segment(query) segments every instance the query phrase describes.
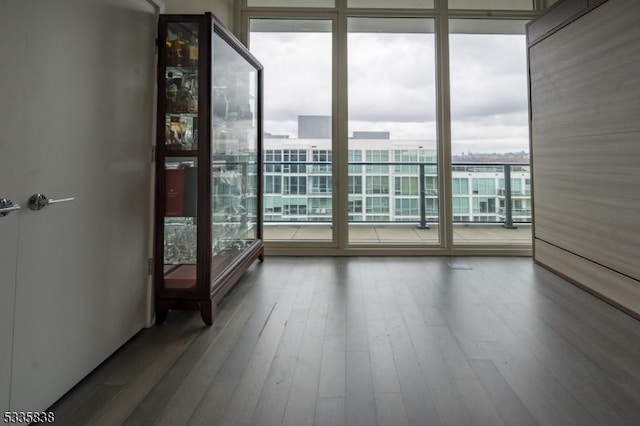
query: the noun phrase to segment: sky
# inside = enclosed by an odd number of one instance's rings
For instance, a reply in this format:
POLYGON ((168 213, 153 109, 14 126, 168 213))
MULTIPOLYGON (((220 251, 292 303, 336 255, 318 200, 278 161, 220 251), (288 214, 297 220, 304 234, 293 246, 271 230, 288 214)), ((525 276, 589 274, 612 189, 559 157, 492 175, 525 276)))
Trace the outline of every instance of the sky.
MULTIPOLYGON (((356 131, 389 131, 393 140, 436 140, 436 95, 434 34, 354 33, 348 35, 348 63, 349 135, 356 131)), ((464 152, 497 152, 528 151, 527 85, 526 76, 526 43, 524 35, 477 35, 451 34, 450 39, 451 107, 452 123, 452 150, 455 155, 464 152)), ((297 115, 331 115, 331 33, 288 33, 262 32, 251 34, 250 49, 264 66, 265 86, 265 131, 275 134, 288 134, 292 138, 297 138, 297 115)))

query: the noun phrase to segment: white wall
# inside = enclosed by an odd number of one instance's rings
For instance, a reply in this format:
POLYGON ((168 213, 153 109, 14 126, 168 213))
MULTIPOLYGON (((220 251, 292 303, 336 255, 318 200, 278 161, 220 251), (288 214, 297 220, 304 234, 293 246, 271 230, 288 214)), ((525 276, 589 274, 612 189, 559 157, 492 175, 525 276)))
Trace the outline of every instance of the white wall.
POLYGON ((233 12, 234 8, 233 4, 233 0, 164 0, 165 8, 164 14, 198 14, 206 12, 211 12, 229 29, 233 31, 233 12))

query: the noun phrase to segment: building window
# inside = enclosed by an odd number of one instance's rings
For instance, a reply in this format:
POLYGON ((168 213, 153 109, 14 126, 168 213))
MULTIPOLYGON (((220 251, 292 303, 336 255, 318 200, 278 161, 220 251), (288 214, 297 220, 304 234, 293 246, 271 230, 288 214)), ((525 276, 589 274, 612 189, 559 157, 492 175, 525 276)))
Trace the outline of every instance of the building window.
POLYGON ((318 215, 325 215, 330 217, 332 213, 332 202, 331 198, 309 198, 309 214, 318 215))
POLYGON ((395 195, 414 196, 419 195, 418 177, 395 177, 395 195))
POLYGON ((366 194, 389 194, 389 176, 366 176, 366 194))
POLYGON ((352 163, 362 163, 362 150, 349 150, 348 153, 349 170, 349 174, 362 174, 362 165, 353 165, 352 163))
POLYGON ((362 176, 349 176, 348 179, 348 184, 349 194, 362 194, 362 176))
POLYGON ((276 197, 272 196, 265 196, 263 200, 264 204, 264 208, 266 213, 282 213, 282 198, 279 196, 276 197))
MULTIPOLYGON (((366 163, 389 163, 389 152, 386 150, 366 150, 366 163)), ((385 174, 389 173, 388 165, 367 165, 366 168, 367 173, 380 173, 385 174)))
POLYGON ((284 176, 284 189, 283 194, 307 194, 307 178, 302 176, 284 176))
POLYGON ((480 197, 477 198, 473 198, 473 214, 482 214, 489 213, 496 214, 496 200, 492 198, 480 197))
POLYGON ((351 213, 362 213, 363 211, 363 202, 362 198, 354 198, 350 197, 348 203, 348 212, 351 213))
POLYGON ((426 198, 425 201, 425 214, 430 216, 434 216, 438 214, 439 213, 438 204, 438 199, 436 198, 426 198))
POLYGON ((438 180, 437 176, 425 176, 425 182, 424 186, 425 190, 425 194, 428 196, 436 196, 438 193, 438 180))
POLYGON ((265 150, 265 162, 278 162, 282 161, 282 152, 279 150, 265 150))
POLYGON ((265 175, 264 177, 265 189, 265 193, 270 194, 282 194, 282 189, 281 185, 282 181, 282 176, 265 175))
POLYGON ((313 150, 312 154, 313 162, 316 163, 320 162, 321 163, 331 163, 332 159, 332 152, 329 150, 313 150))
POLYGON ((453 187, 452 185, 454 195, 468 195, 469 193, 469 182, 468 178, 455 178, 455 176, 452 180, 453 187))
MULTIPOLYGON (((418 150, 394 150, 394 162, 399 163, 418 163, 418 150)), ((394 168, 396 174, 403 174, 418 175, 419 171, 419 167, 410 165, 395 165, 394 168)))
POLYGON ((283 173, 306 173, 306 164, 294 164, 297 163, 306 163, 307 159, 307 154, 305 150, 283 150, 283 173))
POLYGON ((472 178, 472 190, 473 194, 482 195, 497 195, 495 183, 495 179, 491 178, 472 178))
POLYGON ((310 176, 311 182, 310 194, 324 194, 331 193, 332 187, 332 180, 331 176, 310 176))
POLYGON ((454 214, 468 214, 470 213, 470 209, 469 198, 467 197, 453 197, 452 201, 453 211, 454 214))
POLYGON ((395 216, 418 216, 419 214, 418 199, 400 198, 395 200, 395 216))
POLYGON ((382 213, 389 214, 389 197, 366 197, 366 213, 382 213))

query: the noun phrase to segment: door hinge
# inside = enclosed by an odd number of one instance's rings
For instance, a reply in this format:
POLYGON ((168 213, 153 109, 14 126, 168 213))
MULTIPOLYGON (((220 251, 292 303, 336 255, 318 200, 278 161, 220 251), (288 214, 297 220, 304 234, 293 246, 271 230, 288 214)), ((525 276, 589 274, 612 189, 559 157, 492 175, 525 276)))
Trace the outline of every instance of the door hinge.
POLYGON ((154 259, 152 258, 148 258, 148 275, 153 275, 154 269, 154 259))

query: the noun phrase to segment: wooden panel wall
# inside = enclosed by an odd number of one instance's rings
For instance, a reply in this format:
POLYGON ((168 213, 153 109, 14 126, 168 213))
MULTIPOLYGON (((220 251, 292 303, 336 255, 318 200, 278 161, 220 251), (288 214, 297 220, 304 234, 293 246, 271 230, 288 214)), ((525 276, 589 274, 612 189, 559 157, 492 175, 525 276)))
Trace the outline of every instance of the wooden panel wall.
POLYGON ((617 303, 640 315, 640 74, 640 2, 633 0, 609 0, 531 46, 529 52, 533 183, 534 189, 535 259, 617 303), (597 266, 600 273, 596 276, 576 272, 576 264, 584 271, 584 261, 597 266), (624 287, 619 280, 620 276, 626 277, 624 287))

